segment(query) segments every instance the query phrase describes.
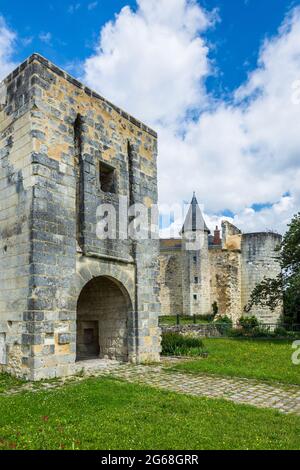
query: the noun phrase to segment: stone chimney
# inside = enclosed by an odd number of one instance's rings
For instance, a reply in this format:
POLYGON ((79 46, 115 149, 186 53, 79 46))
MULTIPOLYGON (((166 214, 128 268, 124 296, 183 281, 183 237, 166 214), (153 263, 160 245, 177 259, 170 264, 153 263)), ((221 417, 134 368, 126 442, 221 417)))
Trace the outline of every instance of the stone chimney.
POLYGON ((220 230, 217 226, 214 232, 213 245, 221 245, 222 241, 221 242, 220 230))

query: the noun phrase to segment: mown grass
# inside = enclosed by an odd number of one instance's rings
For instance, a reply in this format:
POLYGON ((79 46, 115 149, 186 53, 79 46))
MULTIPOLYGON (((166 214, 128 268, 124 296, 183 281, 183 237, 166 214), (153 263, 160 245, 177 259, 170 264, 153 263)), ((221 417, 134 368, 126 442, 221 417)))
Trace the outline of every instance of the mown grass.
POLYGON ((8 374, 0 373, 0 393, 2 393, 7 390, 11 388, 13 388, 21 386, 24 382, 13 377, 8 374))
POLYGON ((107 378, 105 379, 91 379, 52 391, 28 392, 8 397, 0 397, 0 449, 90 449, 121 450, 152 449, 157 450, 178 449, 182 450, 221 449, 300 449, 300 417, 281 415, 277 411, 258 409, 252 407, 237 405, 226 401, 192 397, 162 391, 143 386, 125 383, 107 378))
POLYGON ((276 381, 284 383, 300 385, 300 366, 292 364, 292 355, 295 351, 292 347, 293 342, 287 340, 221 339, 204 339, 204 348, 210 353, 207 359, 199 359, 177 365, 172 368, 174 369, 195 374, 202 373, 216 374, 223 376, 232 376, 252 378, 267 381, 276 381))

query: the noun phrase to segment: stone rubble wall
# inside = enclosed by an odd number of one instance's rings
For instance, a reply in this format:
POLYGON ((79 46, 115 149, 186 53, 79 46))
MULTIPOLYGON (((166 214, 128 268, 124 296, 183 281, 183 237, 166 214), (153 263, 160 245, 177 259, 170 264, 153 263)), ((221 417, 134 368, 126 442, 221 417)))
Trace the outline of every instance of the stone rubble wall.
POLYGON ((202 325, 178 325, 174 326, 162 327, 162 333, 178 333, 183 335, 196 337, 203 338, 219 338, 223 337, 221 328, 218 328, 215 324, 202 325))
POLYGON ((165 253, 161 252, 160 257, 160 274, 159 278, 160 284, 160 293, 161 315, 173 315, 182 314, 183 310, 182 276, 182 252, 181 249, 165 253))
POLYGON ((219 314, 222 316, 229 315, 235 323, 243 314, 241 303, 241 256, 239 251, 229 251, 219 248, 209 250, 211 282, 211 304, 217 302, 219 309, 219 314))

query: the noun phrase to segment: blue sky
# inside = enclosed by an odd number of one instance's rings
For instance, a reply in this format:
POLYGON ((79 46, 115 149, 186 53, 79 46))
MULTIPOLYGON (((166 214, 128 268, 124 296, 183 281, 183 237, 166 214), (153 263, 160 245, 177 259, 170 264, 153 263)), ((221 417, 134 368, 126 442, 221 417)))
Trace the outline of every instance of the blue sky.
MULTIPOLYGON (((6 19, 9 26, 19 34, 19 46, 14 58, 18 61, 22 61, 34 51, 40 53, 64 68, 68 67, 75 75, 78 71, 76 65, 87 58, 91 53, 97 42, 100 30, 106 22, 113 19, 115 15, 126 5, 136 8, 136 2, 131 0, 97 0, 77 1, 53 0, 49 2, 41 2, 37 0, 18 1, 0 0, 0 12, 6 19)), ((213 46, 209 56, 214 60, 216 68, 216 76, 209 77, 207 81, 208 89, 217 95, 229 92, 241 84, 246 78, 248 71, 254 68, 257 62, 259 48, 263 40, 276 32, 286 12, 300 1, 276 0, 205 0, 198 2, 210 11, 217 7, 220 20, 206 36, 213 46)))
MULTIPOLYGON (((33 52, 38 52, 79 78, 108 98, 159 131, 159 196, 161 205, 179 204, 190 199, 194 190, 203 206, 208 224, 213 227, 224 215, 246 231, 277 230, 283 233, 290 218, 300 209, 300 132, 295 123, 300 122, 300 0, 111 0, 63 1, 53 0, 49 2, 0 0, 0 78, 33 52)), ((175 213, 173 225, 179 227, 183 221, 177 221, 175 213)))

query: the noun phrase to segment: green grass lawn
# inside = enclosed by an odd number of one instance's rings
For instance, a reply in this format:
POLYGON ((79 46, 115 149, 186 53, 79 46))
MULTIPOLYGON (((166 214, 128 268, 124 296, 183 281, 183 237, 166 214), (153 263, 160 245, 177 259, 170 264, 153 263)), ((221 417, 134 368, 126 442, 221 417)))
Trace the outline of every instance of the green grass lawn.
POLYGON ((292 360, 292 355, 294 351, 292 348, 292 341, 284 340, 257 340, 235 339, 204 339, 204 348, 210 353, 207 359, 199 359, 183 363, 173 367, 173 369, 193 373, 204 373, 215 374, 225 376, 236 376, 241 377, 254 378, 266 381, 277 381, 285 383, 300 385, 300 366, 293 365, 292 360))
POLYGON ((1 374, 0 372, 0 393, 1 393, 8 389, 16 387, 21 386, 24 382, 13 377, 7 374, 1 374))
POLYGON ((130 384, 106 378, 104 379, 90 379, 52 391, 24 392, 19 395, 0 397, 0 449, 91 449, 120 450, 140 449, 169 450, 180 449, 185 450, 218 449, 300 449, 300 417, 282 415, 273 410, 264 410, 246 406, 236 405, 227 401, 192 397, 156 390, 143 386, 130 384))

